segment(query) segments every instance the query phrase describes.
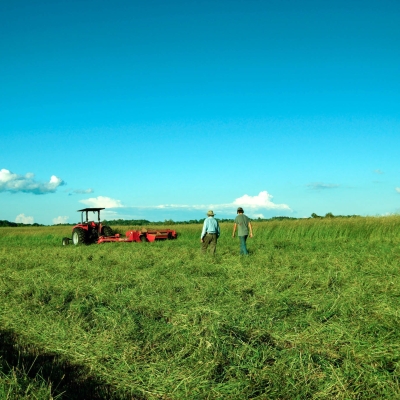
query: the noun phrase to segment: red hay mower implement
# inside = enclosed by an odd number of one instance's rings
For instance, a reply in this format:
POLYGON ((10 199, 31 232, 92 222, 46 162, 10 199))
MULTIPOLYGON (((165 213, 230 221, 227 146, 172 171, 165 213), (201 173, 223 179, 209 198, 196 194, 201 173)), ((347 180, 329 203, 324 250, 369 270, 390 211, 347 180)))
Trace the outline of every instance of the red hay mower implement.
POLYGON ((114 242, 153 242, 157 240, 177 239, 177 234, 175 230, 167 229, 153 229, 131 230, 126 232, 125 237, 121 237, 119 233, 114 233, 110 226, 100 224, 100 211, 105 209, 103 208, 86 208, 77 211, 81 213, 81 222, 73 227, 72 232, 72 238, 65 237, 61 240, 63 245, 68 245, 71 241, 75 245, 114 242), (89 212, 97 213, 97 222, 89 220, 89 212))

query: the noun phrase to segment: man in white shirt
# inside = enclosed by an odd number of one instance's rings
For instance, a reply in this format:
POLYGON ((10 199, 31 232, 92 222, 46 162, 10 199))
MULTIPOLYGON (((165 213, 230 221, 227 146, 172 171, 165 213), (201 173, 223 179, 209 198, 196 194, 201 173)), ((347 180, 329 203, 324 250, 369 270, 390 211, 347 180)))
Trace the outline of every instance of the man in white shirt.
POLYGON ((204 222, 202 231, 201 235, 202 251, 205 255, 207 249, 209 245, 211 254, 215 255, 216 251, 217 240, 220 235, 220 229, 218 221, 214 218, 214 214, 212 210, 207 211, 207 217, 204 222))

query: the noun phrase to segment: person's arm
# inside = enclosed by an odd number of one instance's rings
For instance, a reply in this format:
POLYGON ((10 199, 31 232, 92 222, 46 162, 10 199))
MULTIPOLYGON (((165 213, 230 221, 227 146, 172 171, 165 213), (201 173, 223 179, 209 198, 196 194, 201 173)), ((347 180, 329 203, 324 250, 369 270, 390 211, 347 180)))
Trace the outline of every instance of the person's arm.
POLYGON ((235 222, 234 225, 233 230, 232 237, 235 237, 236 227, 237 229, 237 225, 235 222))
POLYGON ((201 242, 203 242, 205 234, 206 234, 206 227, 207 219, 206 219, 203 224, 203 227, 201 235, 201 242))
POLYGON ((248 226, 250 234, 250 237, 253 237, 252 225, 250 221, 249 220, 248 226))

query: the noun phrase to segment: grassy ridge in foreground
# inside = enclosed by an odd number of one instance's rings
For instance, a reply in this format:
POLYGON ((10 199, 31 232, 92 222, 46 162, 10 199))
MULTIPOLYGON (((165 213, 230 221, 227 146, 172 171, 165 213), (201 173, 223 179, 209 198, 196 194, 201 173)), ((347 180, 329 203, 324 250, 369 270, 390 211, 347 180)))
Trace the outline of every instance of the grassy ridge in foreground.
POLYGON ((142 244, 131 243, 60 247, 61 238, 69 234, 68 227, 24 228, 0 228, 0 324, 3 329, 11 329, 26 342, 45 352, 56 353, 72 364, 89 367, 91 373, 123 394, 130 394, 139 398, 232 398, 334 398, 338 399, 399 398, 399 302, 400 296, 398 271, 400 256, 399 217, 290 221, 254 223, 255 239, 249 239, 250 258, 238 257, 238 242, 230 237, 232 225, 223 223, 217 258, 202 257, 199 251, 201 225, 179 226, 179 240, 142 244))

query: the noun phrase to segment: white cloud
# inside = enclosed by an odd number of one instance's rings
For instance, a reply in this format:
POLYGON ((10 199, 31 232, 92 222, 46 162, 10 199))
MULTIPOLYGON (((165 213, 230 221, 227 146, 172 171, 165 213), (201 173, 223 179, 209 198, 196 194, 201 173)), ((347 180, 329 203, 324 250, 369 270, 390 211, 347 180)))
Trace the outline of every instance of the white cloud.
POLYGON ((52 175, 50 179, 49 186, 52 187, 56 188, 57 187, 62 184, 63 180, 54 175, 52 175))
POLYGON ((285 204, 276 204, 272 202, 273 196, 266 191, 261 191, 258 195, 254 196, 250 196, 246 194, 239 198, 234 200, 233 204, 237 206, 246 207, 252 209, 283 210, 290 210, 289 206, 285 204))
POLYGON ((400 193, 400 187, 397 187, 395 188, 396 192, 400 193))
POLYGON ((120 200, 114 199, 107 197, 101 196, 97 196, 99 197, 80 200, 81 204, 82 203, 88 206, 88 207, 99 208, 103 207, 106 208, 118 208, 123 207, 120 200))
POLYGON ((331 189, 339 187, 341 185, 335 184, 328 184, 320 182, 315 182, 313 183, 307 184, 308 187, 314 190, 327 189, 331 189))
POLYGON ((250 216, 254 219, 260 218, 263 219, 265 218, 263 214, 254 214, 250 216))
POLYGON ((17 216, 15 220, 16 223, 29 224, 33 224, 34 222, 34 218, 30 216, 26 216, 22 213, 17 216))
MULTIPOLYGON (((272 201, 273 196, 266 191, 262 191, 258 195, 252 196, 246 194, 236 199, 229 203, 215 204, 217 203, 209 204, 186 205, 184 204, 162 204, 154 206, 141 206, 125 207, 130 209, 161 210, 180 210, 184 211, 205 210, 211 209, 215 212, 222 212, 235 214, 238 206, 251 210, 252 214, 264 218, 263 214, 261 214, 261 211, 266 210, 281 210, 292 211, 290 207, 286 204, 276 204, 272 201), (253 214, 257 212, 259 214, 253 214)), ((89 202, 90 199, 84 203, 94 207, 100 206, 105 207, 104 202, 89 202)), ((124 207, 120 205, 116 206, 112 207, 124 207)), ((82 199, 81 202, 85 202, 82 199)))
POLYGON ((54 225, 61 224, 66 224, 68 221, 69 217, 67 216, 57 216, 59 217, 53 218, 53 221, 52 219, 54 225))
POLYGON ((140 208, 163 209, 174 209, 197 210, 211 209, 216 210, 227 210, 231 209, 234 214, 238 206, 249 208, 253 210, 286 210, 291 211, 290 207, 285 204, 276 204, 272 202, 273 196, 266 191, 261 191, 258 195, 254 196, 250 196, 246 194, 236 199, 232 203, 218 204, 188 205, 168 204, 146 207, 137 207, 140 208))
POLYGON ((50 181, 46 183, 34 181, 34 173, 28 173, 24 175, 20 175, 13 173, 6 169, 0 169, 0 192, 4 191, 15 192, 23 192, 27 193, 40 194, 51 193, 55 192, 58 187, 65 184, 62 179, 54 175, 51 176, 50 181))
POLYGON ((99 196, 95 198, 91 198, 79 201, 89 207, 98 208, 103 207, 107 209, 102 211, 102 217, 107 220, 116 219, 148 219, 142 215, 153 212, 159 215, 168 215, 168 219, 173 215, 177 216, 181 213, 187 217, 190 212, 200 212, 205 214, 207 210, 212 210, 219 215, 236 215, 238 206, 243 207, 246 214, 252 218, 265 218, 266 212, 271 211, 287 213, 292 211, 288 204, 277 204, 272 201, 273 196, 266 191, 262 191, 257 195, 253 196, 245 194, 228 203, 198 204, 191 205, 185 204, 178 204, 140 205, 131 206, 122 204, 120 200, 99 196))
POLYGON ((374 170, 374 173, 377 174, 384 174, 384 172, 382 171, 383 170, 378 169, 374 170))

